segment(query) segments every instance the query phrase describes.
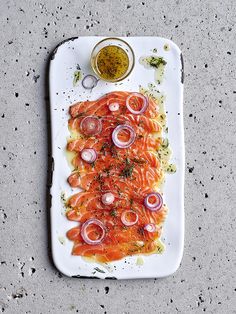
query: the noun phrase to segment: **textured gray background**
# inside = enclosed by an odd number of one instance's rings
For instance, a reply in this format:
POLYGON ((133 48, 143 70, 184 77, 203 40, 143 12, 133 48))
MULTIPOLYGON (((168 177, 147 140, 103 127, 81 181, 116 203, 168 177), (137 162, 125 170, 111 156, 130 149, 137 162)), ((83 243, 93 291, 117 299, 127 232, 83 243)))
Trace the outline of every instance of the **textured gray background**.
POLYGON ((0 113, 1 155, 0 178, 1 185, 0 214, 0 308, 7 313, 187 313, 236 313, 235 248, 235 229, 236 191, 235 187, 236 151, 236 111, 235 107, 236 93, 235 55, 236 51, 236 5, 234 0, 222 1, 168 0, 156 1, 111 1, 107 0, 89 1, 0 1, 0 20, 1 47, 0 52, 0 113), (183 52, 185 63, 185 78, 184 111, 186 154, 185 207, 186 213, 186 229, 184 257, 180 269, 172 276, 159 280, 109 281, 70 279, 60 275, 53 266, 48 256, 48 225, 46 200, 48 155, 46 68, 50 52, 63 39, 80 35, 158 35, 172 39, 177 43, 183 52))

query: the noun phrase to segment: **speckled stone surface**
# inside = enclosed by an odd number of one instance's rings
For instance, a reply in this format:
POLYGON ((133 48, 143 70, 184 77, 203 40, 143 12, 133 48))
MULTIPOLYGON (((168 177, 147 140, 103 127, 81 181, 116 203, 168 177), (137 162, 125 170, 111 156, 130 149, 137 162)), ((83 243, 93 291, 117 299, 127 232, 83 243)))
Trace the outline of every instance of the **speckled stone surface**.
POLYGON ((0 91, 0 143, 1 155, 0 178, 0 239, 0 310, 5 313, 184 313, 236 313, 235 242, 236 182, 235 178, 236 162, 236 105, 236 4, 234 0, 218 1, 177 0, 111 1, 107 0, 89 1, 12 1, 2 0, 0 14, 1 38, 0 58, 1 62, 0 75, 1 80, 0 91), (185 202, 186 222, 185 251, 180 269, 172 276, 159 280, 110 281, 71 279, 63 276, 54 268, 49 257, 47 191, 48 145, 48 97, 46 71, 50 52, 61 40, 78 35, 158 35, 172 39, 183 51, 185 66, 184 118, 185 126, 186 158, 185 202))

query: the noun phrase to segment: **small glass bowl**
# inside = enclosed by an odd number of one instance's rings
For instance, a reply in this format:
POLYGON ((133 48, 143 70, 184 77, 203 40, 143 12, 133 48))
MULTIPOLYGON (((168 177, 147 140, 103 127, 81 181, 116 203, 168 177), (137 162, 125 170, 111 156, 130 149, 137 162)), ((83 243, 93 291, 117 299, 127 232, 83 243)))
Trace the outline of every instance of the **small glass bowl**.
POLYGON ((91 66, 96 75, 102 80, 109 82, 118 82, 124 79, 130 74, 134 67, 135 59, 134 53, 132 49, 128 43, 121 39, 117 38, 106 38, 97 43, 93 49, 93 50, 91 54, 91 66), (129 65, 127 71, 120 77, 112 80, 105 79, 101 77, 97 67, 96 61, 99 51, 103 48, 107 46, 117 46, 123 49, 126 53, 128 57, 129 61, 129 65))

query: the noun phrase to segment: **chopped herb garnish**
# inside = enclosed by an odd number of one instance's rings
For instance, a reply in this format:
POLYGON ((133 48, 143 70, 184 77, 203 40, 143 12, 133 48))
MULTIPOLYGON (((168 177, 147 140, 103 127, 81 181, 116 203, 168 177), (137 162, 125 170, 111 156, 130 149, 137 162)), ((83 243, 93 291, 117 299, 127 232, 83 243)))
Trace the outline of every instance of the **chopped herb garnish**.
POLYGON ((111 216, 113 217, 117 217, 117 212, 114 208, 110 213, 111 216))
POLYGON ((113 186, 117 189, 117 193, 119 194, 120 197, 122 194, 120 188, 116 185, 113 186))
POLYGON ((138 252, 140 249, 141 248, 137 248, 135 249, 129 249, 129 252, 132 253, 138 252))
POLYGON ((80 176, 80 172, 77 168, 76 171, 77 174, 79 178, 80 176))
POLYGON ((103 153, 105 153, 105 149, 109 147, 109 144, 105 142, 104 142, 102 146, 100 151, 103 153))
POLYGON ((102 174, 98 174, 96 179, 97 179, 98 182, 102 183, 103 182, 102 178, 103 180, 102 174))
POLYGON ((127 156, 125 159, 126 166, 127 165, 131 164, 130 163, 130 160, 127 156))
POLYGON ((110 171, 112 167, 112 166, 107 167, 109 168, 104 169, 105 174, 106 172, 107 177, 111 176, 110 175, 110 171))
POLYGON ((121 172, 120 176, 127 178, 131 177, 133 172, 134 166, 135 165, 130 163, 130 159, 128 158, 126 158, 125 162, 126 164, 124 168, 121 172))
POLYGON ((144 235, 144 230, 141 226, 140 228, 137 229, 139 230, 137 230, 140 235, 144 235))
POLYGON ((112 157, 117 157, 117 151, 115 147, 115 145, 111 145, 110 149, 112 157))

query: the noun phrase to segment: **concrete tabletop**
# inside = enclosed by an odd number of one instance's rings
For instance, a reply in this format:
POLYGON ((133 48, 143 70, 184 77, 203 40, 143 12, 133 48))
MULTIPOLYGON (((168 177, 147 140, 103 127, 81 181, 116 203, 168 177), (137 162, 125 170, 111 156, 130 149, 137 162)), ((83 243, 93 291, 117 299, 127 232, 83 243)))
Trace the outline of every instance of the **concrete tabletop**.
POLYGON ((177 0, 139 0, 56 1, 2 0, 0 14, 1 37, 0 62, 0 105, 1 127, 0 204, 0 309, 5 313, 188 313, 236 313, 235 226, 236 198, 235 178, 236 162, 236 105, 236 4, 234 0, 217 1, 177 0), (48 147, 48 134, 49 124, 48 109, 47 66, 50 54, 56 45, 66 38, 80 35, 132 36, 147 35, 162 36, 173 40, 183 52, 185 68, 184 114, 186 153, 185 203, 186 219, 185 250, 181 266, 175 274, 165 279, 122 281, 112 281, 72 279, 62 276, 54 267, 49 256, 47 191, 48 147))

